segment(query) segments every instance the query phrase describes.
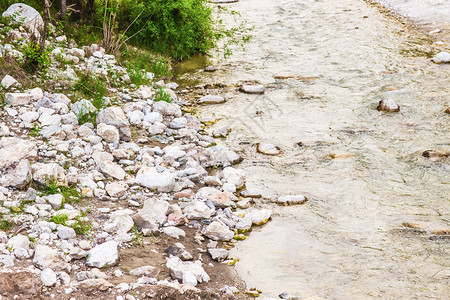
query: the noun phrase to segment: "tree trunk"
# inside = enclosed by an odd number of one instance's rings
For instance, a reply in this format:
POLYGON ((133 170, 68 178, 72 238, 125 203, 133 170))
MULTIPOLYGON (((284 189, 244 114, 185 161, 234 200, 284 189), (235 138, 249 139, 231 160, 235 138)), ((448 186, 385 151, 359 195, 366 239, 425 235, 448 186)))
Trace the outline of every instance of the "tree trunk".
POLYGON ((39 48, 40 54, 41 56, 43 52, 45 47, 45 43, 47 38, 48 25, 50 16, 50 5, 51 7, 49 0, 45 0, 44 20, 44 26, 42 34, 41 32, 40 50, 39 48))
POLYGON ((67 7, 66 0, 61 0, 61 19, 64 20, 66 19, 67 9, 67 7))

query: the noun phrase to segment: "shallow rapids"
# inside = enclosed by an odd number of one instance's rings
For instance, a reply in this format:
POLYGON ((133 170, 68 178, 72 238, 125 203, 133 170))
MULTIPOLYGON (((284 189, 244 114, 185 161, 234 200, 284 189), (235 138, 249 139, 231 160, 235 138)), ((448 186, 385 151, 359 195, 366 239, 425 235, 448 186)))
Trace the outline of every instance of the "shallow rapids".
POLYGON ((449 105, 450 65, 434 65, 429 58, 438 47, 425 35, 380 12, 376 7, 358 0, 242 0, 229 6, 242 14, 241 19, 254 26, 253 37, 244 53, 237 48, 229 60, 216 65, 216 73, 196 72, 185 78, 206 83, 240 84, 245 81, 255 81, 267 86, 265 95, 247 95, 230 88, 221 94, 229 100, 224 104, 200 107, 200 115, 221 118, 213 127, 231 126, 232 132, 222 142, 240 151, 245 159, 240 165, 247 173, 247 188, 261 191, 266 198, 298 193, 306 195, 310 201, 301 206, 277 207, 262 201, 259 205, 273 208, 275 213, 268 224, 252 232, 247 240, 238 243, 231 255, 239 260, 235 267, 249 286, 263 290, 263 296, 276 297, 283 291, 301 297, 319 296, 329 299, 442 299, 450 295, 450 245, 448 237, 439 234, 450 227, 449 160, 431 161, 421 155, 427 149, 449 150, 450 117, 443 112, 449 105), (402 107, 399 113, 381 113, 375 109, 379 101, 387 96, 402 107), (280 147, 281 155, 272 157, 257 153, 255 144, 268 141, 280 147), (274 75, 283 75, 281 79, 275 79, 274 75))

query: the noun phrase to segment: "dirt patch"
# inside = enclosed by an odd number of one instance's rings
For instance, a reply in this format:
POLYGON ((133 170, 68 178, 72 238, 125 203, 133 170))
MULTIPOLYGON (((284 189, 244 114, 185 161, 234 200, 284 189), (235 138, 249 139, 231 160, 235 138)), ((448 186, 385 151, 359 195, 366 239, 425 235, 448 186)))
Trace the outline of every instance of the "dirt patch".
POLYGON ((35 87, 33 86, 37 79, 27 73, 20 65, 17 60, 9 55, 5 55, 4 57, 0 58, 0 79, 3 79, 4 76, 9 75, 18 81, 24 89, 35 87))

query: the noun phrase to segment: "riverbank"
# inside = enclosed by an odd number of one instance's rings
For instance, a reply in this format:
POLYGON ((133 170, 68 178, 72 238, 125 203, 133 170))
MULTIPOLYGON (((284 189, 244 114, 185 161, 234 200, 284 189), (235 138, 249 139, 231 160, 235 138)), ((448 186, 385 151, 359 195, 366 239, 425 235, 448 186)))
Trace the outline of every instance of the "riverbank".
POLYGON ((241 154, 244 159, 240 165, 247 173, 247 187, 261 193, 264 199, 272 199, 284 194, 305 194, 309 201, 303 206, 276 208, 269 201, 257 200, 256 205, 274 210, 272 221, 262 228, 253 230, 248 238, 231 252, 240 260, 235 267, 248 286, 262 289, 264 297, 276 297, 283 292, 300 297, 344 298, 411 297, 439 299, 448 292, 446 254, 449 205, 445 179, 448 175, 448 94, 449 65, 436 64, 430 59, 438 53, 449 50, 446 31, 430 34, 428 28, 418 26, 375 5, 367 5, 360 1, 317 1, 313 3, 286 1, 241 1, 230 6, 254 27, 253 38, 244 54, 238 51, 226 62, 214 62, 215 73, 199 71, 187 74, 181 78, 190 83, 199 83, 197 90, 222 96, 227 102, 202 108, 199 113, 215 122, 207 131, 231 131, 220 142, 241 154), (263 95, 245 95, 238 91, 241 84, 263 84, 266 89, 263 95), (381 99, 389 99, 400 105, 400 112, 390 113, 376 111, 381 99), (258 152, 259 144, 272 143, 282 151, 278 156, 267 156, 258 152), (430 149, 437 156, 427 154, 430 149))

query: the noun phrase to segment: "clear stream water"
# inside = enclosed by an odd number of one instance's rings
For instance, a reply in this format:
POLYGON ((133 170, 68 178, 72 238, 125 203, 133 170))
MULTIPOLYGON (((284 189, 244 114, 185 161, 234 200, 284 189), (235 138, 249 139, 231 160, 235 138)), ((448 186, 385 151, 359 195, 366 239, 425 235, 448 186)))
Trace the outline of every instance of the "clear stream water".
POLYGON ((246 95, 233 88, 222 93, 228 100, 225 104, 200 107, 200 115, 220 118, 213 128, 230 125, 233 131, 222 142, 241 152, 245 160, 238 166, 247 172, 247 187, 261 191, 266 198, 298 193, 306 195, 309 200, 305 206, 276 207, 261 200, 256 205, 273 208, 274 212, 271 222, 252 231, 249 237, 234 248, 231 254, 240 260, 235 267, 249 287, 256 287, 263 291, 263 297, 276 297, 283 291, 303 298, 350 299, 450 299, 450 240, 436 231, 450 229, 450 160, 431 161, 421 155, 424 150, 433 149, 450 150, 450 116, 442 112, 450 105, 450 65, 435 65, 429 59, 430 52, 437 48, 426 36, 379 12, 376 7, 359 0, 241 0, 229 6, 242 14, 239 20, 246 20, 253 27, 252 38, 245 52, 237 49, 229 60, 221 63, 215 62, 218 71, 214 73, 196 72, 187 75, 204 83, 224 83, 232 85, 248 80, 264 84, 267 89, 265 95, 246 95), (388 96, 401 106, 401 112, 392 114, 380 113, 375 109, 379 100, 388 96), (271 142, 280 147, 282 154, 274 157, 256 153, 256 143, 271 142), (292 74, 296 78, 274 79, 278 74, 292 74), (405 227, 404 223, 416 224, 417 230, 405 227))

